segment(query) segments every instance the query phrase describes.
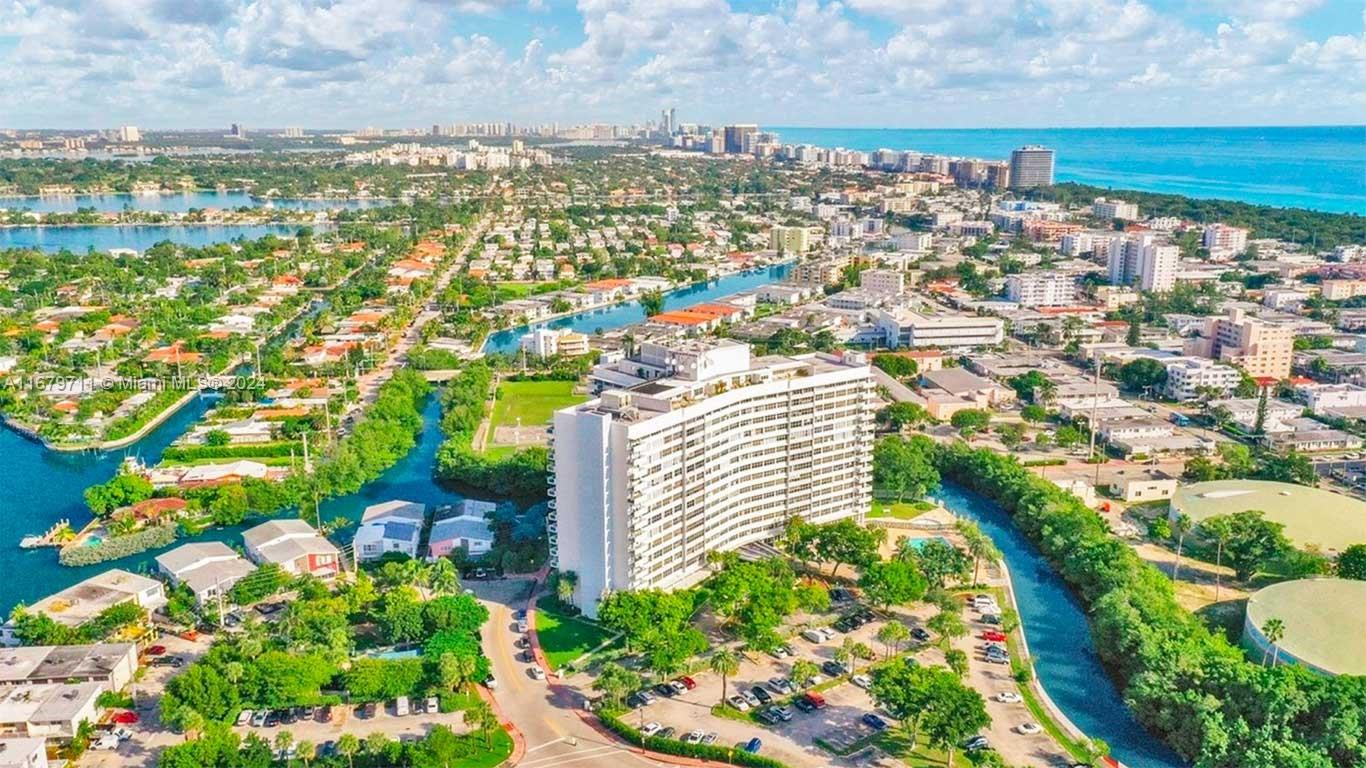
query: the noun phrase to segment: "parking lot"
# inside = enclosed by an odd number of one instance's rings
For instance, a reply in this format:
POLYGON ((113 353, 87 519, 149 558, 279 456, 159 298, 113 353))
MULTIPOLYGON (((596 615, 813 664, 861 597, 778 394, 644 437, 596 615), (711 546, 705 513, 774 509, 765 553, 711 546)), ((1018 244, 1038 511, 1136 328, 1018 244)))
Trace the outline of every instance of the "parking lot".
POLYGON ((423 737, 437 724, 445 725, 458 734, 468 731, 461 712, 446 713, 418 711, 403 715, 396 714, 394 702, 387 702, 382 706, 375 705, 372 714, 366 714, 365 707, 336 706, 330 717, 327 708, 320 708, 310 717, 303 717, 291 722, 280 721, 273 725, 246 725, 233 727, 235 731, 244 737, 249 733, 255 733, 270 743, 280 731, 289 731, 296 742, 308 740, 320 749, 329 742, 334 742, 341 734, 349 732, 361 738, 378 731, 396 740, 417 740, 423 737))

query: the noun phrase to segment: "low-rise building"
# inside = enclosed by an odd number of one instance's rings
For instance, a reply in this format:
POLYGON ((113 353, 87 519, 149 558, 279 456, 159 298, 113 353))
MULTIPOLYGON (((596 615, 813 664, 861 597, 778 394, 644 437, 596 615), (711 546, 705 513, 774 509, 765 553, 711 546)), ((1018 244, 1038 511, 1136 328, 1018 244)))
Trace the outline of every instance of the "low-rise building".
POLYGON ((107 691, 117 691, 132 681, 138 667, 138 651, 134 643, 101 643, 85 645, 11 647, 0 651, 0 689, 29 684, 76 683, 98 683, 107 691))
POLYGON ((475 556, 481 555, 492 549, 495 537, 488 517, 496 510, 496 503, 468 499, 461 502, 455 513, 434 521, 429 538, 429 560, 448 556, 457 549, 463 549, 468 555, 475 556))
POLYGON ((28 737, 64 741, 72 739, 77 733, 82 722, 96 723, 98 719, 98 699, 105 689, 101 683, 78 683, 26 684, 0 689, 0 737, 28 737))
MULTIPOLYGON (((44 615, 61 625, 74 628, 81 626, 94 619, 107 609, 126 603, 133 603, 149 612, 159 609, 167 602, 162 582, 120 569, 111 569, 35 602, 25 609, 28 613, 44 615)), ((0 629, 0 644, 11 646, 20 644, 13 622, 6 622, 0 629)))
POLYGON ((1016 400, 1016 391, 986 378, 978 376, 962 368, 942 368, 922 373, 922 385, 921 394, 925 400, 925 408, 933 418, 943 420, 950 418, 956 411, 971 409, 991 409, 1008 405, 1016 400))
POLYGON ((1178 484, 1176 479, 1159 470, 1140 469, 1136 470, 1125 469, 1117 471, 1110 477, 1109 490, 1111 495, 1126 502, 1135 503, 1168 500, 1175 494, 1178 484))
POLYGON ((888 346, 894 349, 907 347, 916 348, 930 347, 949 348, 990 346, 1001 343, 1004 337, 1004 323, 1000 318, 961 314, 945 311, 932 313, 903 307, 874 312, 874 321, 888 346))
POLYGON ((1198 358, 1182 357, 1166 361, 1167 378, 1165 388, 1167 396, 1178 401, 1193 400, 1201 396, 1204 391, 1211 390, 1227 395, 1233 391, 1241 381, 1241 374, 1233 367, 1198 358))
POLYGON ((274 564, 290 575, 312 575, 326 580, 337 576, 341 566, 341 552, 305 522, 297 518, 283 518, 266 522, 244 532, 243 537, 248 557, 259 565, 274 564))
POLYGON ((192 592, 200 605, 226 595, 235 584, 255 571, 255 566, 245 560, 235 551, 222 542, 195 542, 183 545, 160 555, 155 558, 159 571, 175 585, 184 585, 192 592))
POLYGON ((49 768, 50 763, 47 757, 46 739, 29 737, 17 737, 0 739, 0 768, 49 768))
POLYGON ((422 530, 426 519, 426 508, 424 504, 408 501, 394 500, 369 506, 365 510, 352 542, 353 558, 357 563, 375 560, 387 554, 399 554, 416 559, 422 530))

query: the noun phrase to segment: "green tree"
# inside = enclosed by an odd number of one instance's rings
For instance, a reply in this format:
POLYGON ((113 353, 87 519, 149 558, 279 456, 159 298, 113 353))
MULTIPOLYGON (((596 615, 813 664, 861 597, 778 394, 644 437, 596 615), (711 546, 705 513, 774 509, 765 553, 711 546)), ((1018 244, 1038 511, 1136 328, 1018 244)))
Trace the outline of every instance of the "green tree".
POLYGON ((907 402, 894 402, 879 410, 876 415, 877 422, 897 431, 902 431, 907 428, 915 428, 929 422, 931 418, 925 408, 915 403, 907 402))
POLYGON ((390 590, 382 599, 382 608, 377 618, 377 622, 386 639, 393 643, 400 643, 419 639, 424 633, 423 606, 419 600, 416 592, 410 585, 390 590))
POLYGON ((882 528, 865 528, 858 525, 854 520, 847 518, 836 522, 819 526, 815 548, 816 555, 820 560, 834 564, 829 576, 834 577, 840 567, 845 564, 862 567, 877 561, 879 546, 886 536, 886 530, 882 528))
POLYGON ((945 661, 949 668, 960 678, 966 677, 969 667, 968 657, 965 651, 955 648, 945 651, 945 661))
POLYGON ((606 662, 592 685, 593 690, 602 692, 613 705, 620 706, 625 697, 641 686, 642 682, 639 675, 615 662, 606 662))
POLYGON ((1022 418, 1026 421, 1037 423, 1045 421, 1048 417, 1048 411, 1044 406, 1035 404, 1029 404, 1022 407, 1020 412, 1022 418))
POLYGON ((154 490, 152 484, 141 476, 125 472, 117 475, 106 483, 89 487, 84 493, 84 500, 93 514, 98 517, 102 517, 120 508, 141 502, 152 497, 154 490))
POLYGON ((922 598, 928 588, 928 582, 913 562, 894 560, 886 562, 874 562, 865 566, 859 580, 859 585, 863 589, 865 598, 871 603, 886 609, 893 605, 906 605, 922 598))
POLYGON ((798 687, 806 687, 806 683, 816 676, 820 671, 819 667, 813 662, 807 659, 798 659, 791 664, 791 675, 793 680, 798 687))
POLYGON ((1024 425, 1017 423, 1009 422, 1000 424, 995 427, 995 431, 1003 446, 1012 451, 1019 447, 1024 442, 1025 434, 1025 429, 1024 425))
POLYGON ((932 538, 923 542, 919 547, 911 546, 908 540, 901 550, 902 559, 910 559, 917 563, 920 571, 928 580, 931 586, 942 589, 950 579, 964 581, 970 574, 971 561, 964 552, 951 544, 938 538, 932 538))
POLYGON ((878 354, 873 356, 872 364, 895 378, 904 379, 918 375, 918 364, 910 358, 895 354, 878 354))
POLYGON ((891 620, 880 627, 875 637, 880 642, 884 644, 885 652, 885 658, 890 659, 893 653, 899 653, 901 644, 910 638, 910 633, 906 626, 899 621, 891 620))
POLYGON ((978 583, 979 565, 984 561, 991 565, 999 563, 1002 557, 1001 552, 975 522, 967 520, 960 520, 956 525, 957 529, 963 538, 969 555, 972 559, 972 584, 978 583))
POLYGON ((1132 392, 1142 392, 1146 390, 1159 388, 1166 381, 1167 373, 1165 365, 1155 359, 1145 357, 1132 360, 1120 366, 1117 372, 1118 380, 1124 388, 1132 392))
POLYGON ((561 603, 568 604, 572 602, 578 585, 578 577, 576 573, 572 571, 561 571, 556 580, 556 589, 557 597, 561 603))
POLYGON ((955 610, 942 610, 927 621, 928 628, 940 635, 940 646, 947 650, 950 646, 952 641, 965 636, 968 632, 968 626, 959 613, 955 610))
POLYGON ((341 733, 337 740, 336 748, 338 754, 346 758, 349 768, 354 768, 354 758, 360 751, 361 745, 357 736, 351 732, 341 733))
POLYGON ((1222 548, 1224 554, 1239 580, 1245 581, 1268 563, 1282 556, 1290 546, 1283 532, 1284 528, 1282 524, 1266 520, 1262 511, 1249 510, 1228 515, 1228 535, 1222 548))
POLYGON ((960 434, 967 438, 987 428, 991 420, 991 413, 985 410, 969 408, 957 411, 950 418, 950 424, 959 430, 960 434))
MULTIPOLYGON (((1284 638, 1285 626, 1283 620, 1276 618, 1270 618, 1264 622, 1260 629, 1263 635, 1270 646, 1273 667, 1277 665, 1279 654, 1279 641, 1284 638)), ((1263 651, 1262 665, 1265 666, 1267 658, 1267 650, 1263 651)))
POLYGON ((642 294, 639 301, 647 317, 651 317, 663 313, 665 300, 662 292, 658 290, 651 290, 642 294))
POLYGON ((1178 581, 1180 564, 1185 537, 1194 528, 1194 523, 1188 515, 1180 513, 1171 522, 1172 533, 1176 539, 1177 544, 1175 560, 1172 573, 1173 582, 1178 581))
POLYGON ((1361 580, 1366 580, 1366 544, 1355 544, 1347 547, 1338 557, 1336 563, 1336 572, 1339 577, 1348 579, 1361 580))
POLYGON ((879 439, 873 449, 873 469, 874 481, 879 487, 896 493, 898 503, 907 498, 918 499, 939 483, 940 478, 933 462, 935 447, 930 439, 920 434, 908 439, 897 436, 890 436, 879 439))

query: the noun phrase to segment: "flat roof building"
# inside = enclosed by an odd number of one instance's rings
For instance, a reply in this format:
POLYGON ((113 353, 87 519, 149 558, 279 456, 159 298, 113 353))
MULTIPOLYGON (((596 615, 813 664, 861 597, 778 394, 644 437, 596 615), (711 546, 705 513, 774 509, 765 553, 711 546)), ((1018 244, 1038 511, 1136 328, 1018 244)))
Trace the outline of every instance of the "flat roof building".
POLYGON ((1327 554, 1336 554, 1353 544, 1366 542, 1366 502, 1347 496, 1316 488, 1281 482, 1239 479, 1202 482, 1181 487, 1171 499, 1171 517, 1185 513, 1196 523, 1218 515, 1227 515, 1248 510, 1263 511, 1266 519, 1285 525, 1285 534, 1296 547, 1315 547, 1327 554))
POLYGON ((106 689, 99 683, 26 684, 0 689, 0 737, 26 737, 61 740, 65 741, 74 737, 82 722, 96 723, 98 719, 98 698, 106 689))
POLYGON ((75 682, 93 682, 102 684, 106 690, 117 691, 131 681, 137 669, 138 651, 133 643, 106 643, 85 645, 16 647, 0 650, 0 688, 18 685, 75 682))
POLYGON ((1293 663, 1325 675, 1366 675, 1366 615, 1359 608, 1366 604, 1366 581, 1332 578, 1320 578, 1281 582, 1258 591, 1248 599, 1243 632, 1245 640, 1259 656, 1282 663, 1293 663), (1273 619, 1282 622, 1284 635, 1273 646, 1262 630, 1273 619))
POLYGON ((578 604, 592 617, 602 595, 619 589, 686 588, 707 574, 707 555, 777 538, 794 516, 817 523, 860 517, 869 509, 874 387, 867 360, 860 354, 751 357, 748 346, 725 340, 688 343, 661 357, 668 363, 668 375, 624 389, 608 389, 599 399, 555 412, 553 429, 550 537, 553 558, 559 567, 579 575, 578 604))
POLYGON ((1001 318, 961 314, 944 311, 932 313, 904 307, 898 307, 886 310, 876 310, 874 322, 883 335, 888 347, 895 349, 907 347, 915 348, 928 347, 948 348, 989 346, 1001 343, 1004 337, 1004 324, 1001 318))
POLYGON ((1009 186, 1013 189, 1052 185, 1054 172, 1054 150, 1037 145, 1028 145, 1012 151, 1009 170, 1009 186))
POLYGON ((0 739, 0 768, 49 768, 50 763, 47 757, 46 739, 26 737, 0 739))
MULTIPOLYGON (((103 611, 120 604, 131 602, 150 612, 163 606, 167 603, 162 582, 120 569, 111 569, 35 602, 26 608, 29 613, 45 615, 63 626, 78 627, 97 617, 103 611)), ((20 642, 11 623, 7 622, 0 629, 0 645, 16 645, 20 642)))

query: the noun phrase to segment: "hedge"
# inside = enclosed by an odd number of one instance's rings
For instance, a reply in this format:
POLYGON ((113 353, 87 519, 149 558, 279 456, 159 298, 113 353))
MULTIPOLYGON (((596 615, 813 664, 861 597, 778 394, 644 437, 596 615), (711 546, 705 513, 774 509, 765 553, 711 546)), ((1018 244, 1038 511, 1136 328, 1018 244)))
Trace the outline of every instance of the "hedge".
POLYGON ((170 446, 163 451, 162 457, 163 461, 191 461, 203 459, 248 458, 265 458, 288 457, 292 455, 303 456, 302 443, 290 441, 255 444, 223 445, 219 446, 204 445, 170 446))
POLYGON ((111 538, 94 545, 71 545, 63 548, 59 554, 59 563, 64 566, 79 567, 119 559, 173 543, 179 535, 178 525, 171 524, 141 530, 121 536, 111 538))
POLYGON ((603 711, 598 713, 599 720, 616 734, 631 743, 659 753, 716 761, 753 768, 789 768, 786 764, 772 758, 746 752, 742 749, 700 744, 689 744, 678 740, 644 736, 639 730, 627 724, 610 712, 603 711))

